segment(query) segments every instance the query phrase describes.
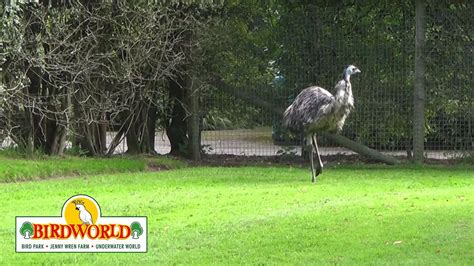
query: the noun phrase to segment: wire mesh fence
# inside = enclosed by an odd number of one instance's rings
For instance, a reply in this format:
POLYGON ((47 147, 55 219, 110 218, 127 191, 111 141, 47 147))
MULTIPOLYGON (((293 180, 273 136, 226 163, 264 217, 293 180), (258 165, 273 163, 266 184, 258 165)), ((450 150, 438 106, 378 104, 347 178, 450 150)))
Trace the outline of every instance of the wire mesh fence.
MULTIPOLYGON (((348 118, 341 134, 359 143, 388 154, 409 158, 413 156, 415 63, 415 7, 413 1, 384 1, 353 4, 352 1, 274 1, 253 3, 242 1, 236 13, 229 12, 229 17, 204 28, 213 31, 209 40, 199 42, 203 62, 196 71, 199 88, 200 145, 205 154, 227 154, 247 156, 300 155, 302 151, 303 136, 291 134, 282 126, 282 113, 300 91, 311 85, 321 86, 331 92, 347 64, 354 64, 363 71, 351 80, 355 101, 355 109, 348 118)), ((167 135, 170 125, 165 125, 173 118, 168 113, 171 90, 162 85, 176 79, 173 71, 169 73, 170 77, 157 80, 150 79, 141 64, 134 64, 136 75, 144 79, 138 84, 127 71, 130 66, 124 58, 122 37, 102 32, 106 44, 115 39, 116 47, 95 51, 97 59, 107 55, 120 72, 115 79, 104 82, 108 75, 88 77, 77 64, 69 64, 68 60, 58 61, 66 66, 74 66, 75 78, 63 78, 63 72, 51 78, 57 66, 44 67, 48 53, 43 43, 37 42, 43 35, 25 31, 24 36, 31 37, 30 44, 17 46, 27 51, 31 49, 31 64, 36 63, 38 74, 25 64, 26 74, 37 79, 38 88, 46 88, 41 96, 56 96, 50 87, 61 91, 69 84, 73 84, 84 94, 82 100, 71 104, 78 108, 86 102, 95 108, 102 101, 104 109, 82 117, 75 111, 71 115, 81 127, 74 129, 74 122, 62 121, 60 117, 68 114, 71 105, 69 97, 63 97, 63 112, 48 110, 55 104, 41 106, 56 117, 39 117, 36 111, 42 98, 28 92, 28 83, 17 85, 26 87, 25 99, 34 103, 31 108, 32 123, 44 124, 44 120, 56 127, 64 127, 61 135, 68 138, 68 148, 84 133, 83 127, 90 131, 90 146, 99 146, 97 154, 105 154, 104 149, 116 140, 122 140, 115 153, 127 152, 127 139, 135 136, 143 146, 145 128, 155 129, 154 150, 161 154, 170 152, 170 142, 167 135), (133 100, 128 104, 105 108, 116 87, 133 100), (74 83, 80 73, 90 87, 101 92, 110 90, 107 97, 97 94, 94 102, 81 82, 74 83), (138 115, 126 108, 139 109, 142 114, 138 115), (137 129, 136 132, 118 132, 122 129, 137 129), (53 85, 52 78, 58 79, 60 85, 53 85), (118 59, 114 49, 123 51, 118 59), (136 97, 142 88, 147 88, 140 97, 136 97), (135 106, 146 105, 145 111, 135 106), (129 118, 121 117, 128 110, 129 118)), ((472 157, 474 152, 474 35, 474 9, 472 1, 442 1, 426 0, 426 44, 422 59, 426 62, 425 85, 425 157, 439 159, 472 157)), ((3 146, 15 145, 3 132, 19 131, 33 145, 38 139, 32 135, 28 116, 15 109, 19 105, 0 99, 0 139, 3 146), (4 131, 2 107, 9 105, 13 111, 12 121, 18 116, 19 125, 4 131)), ((348 154, 355 153, 320 135, 321 155, 348 154)), ((167 39, 176 39, 175 48, 162 50, 177 52, 164 58, 177 58, 184 55, 179 47, 182 42, 178 37, 189 24, 175 25, 169 19, 172 34, 167 39)), ((149 24, 156 26, 153 12, 146 13, 147 7, 137 10, 133 4, 121 10, 141 19, 143 11, 150 17, 149 24)), ((129 47, 136 58, 149 59, 142 49, 133 48, 137 42, 147 47, 155 45, 155 41, 143 42, 140 37, 129 47)), ((0 95, 16 96, 4 81, 5 75, 13 85, 18 76, 1 74, 0 95)), ((66 15, 57 21, 73 26, 90 38, 89 27, 81 28, 66 15)), ((13 54, 15 41, 2 43, 2 55, 13 54), (12 46, 5 50, 4 43, 12 46)), ((57 38, 54 25, 45 20, 42 30, 57 38)), ((37 27, 23 16, 29 12, 19 12, 18 19, 24 19, 26 29, 37 27)), ((84 53, 89 55, 88 41, 78 36, 75 43, 84 44, 84 53)), ((51 49, 68 58, 77 50, 71 42, 72 53, 62 53, 62 49, 51 49)), ((179 9, 169 9, 169 16, 183 15, 179 9)), ((105 14, 111 10, 104 1, 101 11, 105 14)), ((90 65, 82 56, 77 56, 78 62, 90 65)), ((58 14, 68 11, 58 3, 58 14)), ((185 87, 176 80, 173 89, 185 87)), ((94 19, 101 22, 102 16, 99 11, 94 19)), ((76 10, 79 19, 83 17, 81 8, 76 10)), ((77 96, 71 89, 64 95, 77 96)), ((129 31, 138 31, 132 22, 129 31)), ((187 64, 186 59, 171 65, 187 64)), ((115 99, 115 103, 122 103, 121 96, 115 99)), ((159 65, 158 59, 149 65, 159 65)), ((17 61, 9 59, 10 66, 17 61)), ((13 21, 7 27, 17 25, 13 21)), ((99 60, 98 65, 107 64, 99 60)), ((185 100, 177 102, 187 105, 185 100)))
MULTIPOLYGON (((363 73, 353 78, 352 82, 356 108, 347 120, 342 134, 351 139, 380 151, 402 157, 412 157, 413 119, 413 101, 415 13, 413 5, 392 4, 384 5, 344 6, 326 3, 290 6, 278 19, 278 25, 271 29, 277 32, 275 41, 279 47, 275 57, 269 59, 269 65, 273 71, 274 79, 255 83, 254 72, 249 76, 241 75, 234 89, 244 92, 248 97, 244 98, 220 91, 203 100, 202 105, 206 107, 202 143, 207 153, 214 154, 254 155, 301 154, 301 137, 291 138, 281 126, 281 117, 270 109, 246 98, 252 98, 264 101, 277 110, 284 110, 301 90, 310 85, 316 85, 331 90, 340 78, 344 67, 349 64, 357 65, 363 73)), ((456 158, 473 155, 474 85, 473 73, 474 51, 472 29, 474 25, 472 4, 468 1, 460 5, 432 2, 427 5, 427 24, 425 60, 426 64, 426 120, 425 157, 439 159, 456 158)), ((353 152, 321 138, 322 154, 352 154, 353 152)), ((249 57, 256 56, 248 52, 249 57)))

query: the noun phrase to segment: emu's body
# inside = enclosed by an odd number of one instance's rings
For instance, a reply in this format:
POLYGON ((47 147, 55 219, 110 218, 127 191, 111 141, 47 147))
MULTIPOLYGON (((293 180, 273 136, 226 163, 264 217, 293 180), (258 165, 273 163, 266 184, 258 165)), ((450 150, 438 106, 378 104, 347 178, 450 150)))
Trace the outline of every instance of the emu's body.
POLYGON ((335 87, 336 90, 335 95, 320 87, 313 86, 305 89, 296 97, 294 101, 286 110, 284 114, 283 121, 285 126, 294 132, 303 132, 307 142, 312 146, 312 151, 310 154, 310 158, 312 169, 312 181, 315 182, 318 175, 322 172, 323 164, 320 157, 316 139, 316 135, 321 132, 339 132, 342 128, 347 117, 354 107, 354 101, 350 79, 351 75, 361 71, 352 65, 344 69, 343 79, 338 82, 335 87), (313 161, 313 153, 317 154, 318 160, 316 170, 313 161))

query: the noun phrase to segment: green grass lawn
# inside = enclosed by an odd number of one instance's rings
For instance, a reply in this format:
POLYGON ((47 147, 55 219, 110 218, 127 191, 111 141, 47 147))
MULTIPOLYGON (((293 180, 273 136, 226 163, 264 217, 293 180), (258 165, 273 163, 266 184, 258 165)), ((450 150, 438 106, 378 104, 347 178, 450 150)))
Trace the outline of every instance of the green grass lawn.
POLYGON ((140 172, 148 169, 163 168, 180 168, 184 167, 185 163, 165 156, 144 158, 146 157, 124 157, 102 158, 74 157, 75 156, 59 157, 37 156, 33 158, 23 158, 16 155, 9 155, 0 152, 0 182, 7 182, 31 180, 36 180, 51 177, 58 177, 76 175, 87 175, 105 173, 140 172))
POLYGON ((298 264, 375 264, 472 265, 474 261, 474 168, 420 168, 347 166, 340 168, 327 169, 316 186, 310 183, 309 169, 274 167, 211 168, 200 167, 158 172, 113 174, 10 183, 0 183, 1 216, 0 221, 0 264, 68 264, 127 265, 163 263, 183 264, 236 263, 265 264, 283 263, 298 264), (57 216, 65 200, 75 194, 87 194, 98 200, 104 216, 149 216, 149 251, 145 254, 17 254, 14 250, 15 215, 36 216, 57 216))

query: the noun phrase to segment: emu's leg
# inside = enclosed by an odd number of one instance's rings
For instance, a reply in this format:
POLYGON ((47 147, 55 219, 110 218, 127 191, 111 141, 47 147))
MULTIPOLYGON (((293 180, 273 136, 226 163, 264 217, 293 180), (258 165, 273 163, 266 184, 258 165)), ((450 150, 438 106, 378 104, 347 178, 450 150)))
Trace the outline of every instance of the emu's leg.
POLYGON ((312 173, 312 179, 311 179, 313 183, 316 181, 316 177, 314 163, 314 147, 315 146, 311 145, 311 150, 312 151, 308 152, 310 160, 312 173))
POLYGON ((323 164, 321 159, 318 147, 316 138, 316 134, 312 135, 312 142, 313 152, 314 150, 317 155, 318 159, 317 165, 316 172, 315 176, 316 175, 317 176, 322 173, 323 164))

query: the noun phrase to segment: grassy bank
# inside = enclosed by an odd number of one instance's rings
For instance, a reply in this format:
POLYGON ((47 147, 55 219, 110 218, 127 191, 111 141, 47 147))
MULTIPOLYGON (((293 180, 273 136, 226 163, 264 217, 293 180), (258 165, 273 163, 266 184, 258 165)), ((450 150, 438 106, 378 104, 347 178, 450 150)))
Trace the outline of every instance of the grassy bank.
POLYGON ((174 159, 166 157, 130 157, 98 158, 92 158, 72 156, 64 157, 56 157, 40 156, 25 158, 18 156, 10 156, 0 153, 0 182, 10 182, 45 179, 51 177, 59 177, 79 175, 86 175, 106 173, 138 172, 148 170, 156 170, 180 168, 183 167, 184 163, 174 159))

